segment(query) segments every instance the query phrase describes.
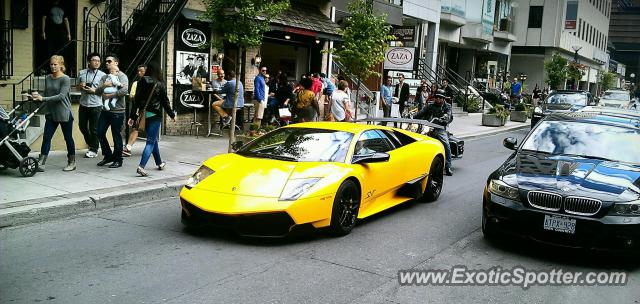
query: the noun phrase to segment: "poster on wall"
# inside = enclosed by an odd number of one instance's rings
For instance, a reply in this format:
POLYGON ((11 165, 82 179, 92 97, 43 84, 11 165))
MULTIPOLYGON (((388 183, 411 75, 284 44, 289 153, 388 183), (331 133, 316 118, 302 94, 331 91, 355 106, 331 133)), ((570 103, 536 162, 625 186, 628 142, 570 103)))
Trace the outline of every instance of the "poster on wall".
POLYGON ((197 77, 209 79, 209 71, 208 73, 209 61, 208 54, 204 53, 181 51, 177 51, 175 63, 176 80, 177 84, 190 85, 193 77, 197 77))

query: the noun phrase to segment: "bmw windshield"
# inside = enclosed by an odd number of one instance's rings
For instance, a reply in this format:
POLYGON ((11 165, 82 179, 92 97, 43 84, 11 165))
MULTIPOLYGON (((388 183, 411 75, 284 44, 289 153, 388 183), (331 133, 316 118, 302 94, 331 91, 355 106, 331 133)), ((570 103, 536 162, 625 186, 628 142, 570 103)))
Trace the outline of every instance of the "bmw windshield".
POLYGON ((603 97, 602 98, 602 99, 611 100, 630 101, 630 94, 627 92, 605 92, 603 97))
POLYGON ((522 150, 539 152, 556 155, 567 155, 640 164, 640 130, 616 126, 572 121, 542 121, 531 133, 522 146, 522 150))
POLYGON ((353 133, 332 130, 305 128, 294 128, 282 128, 267 134, 253 141, 236 152, 237 154, 249 157, 277 159, 278 160, 301 162, 344 162, 350 144, 353 137, 353 133))

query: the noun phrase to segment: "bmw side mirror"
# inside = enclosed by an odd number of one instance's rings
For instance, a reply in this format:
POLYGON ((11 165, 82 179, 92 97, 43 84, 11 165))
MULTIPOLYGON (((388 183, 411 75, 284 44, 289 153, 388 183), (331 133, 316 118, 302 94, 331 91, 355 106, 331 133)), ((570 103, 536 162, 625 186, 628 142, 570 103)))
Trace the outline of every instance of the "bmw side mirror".
POLYGON ((244 144, 244 142, 242 141, 236 141, 231 144, 231 147, 234 152, 235 151, 239 150, 244 144))
POLYGON ((517 143, 517 139, 513 137, 508 137, 503 140, 503 146, 511 150, 516 150, 517 143))

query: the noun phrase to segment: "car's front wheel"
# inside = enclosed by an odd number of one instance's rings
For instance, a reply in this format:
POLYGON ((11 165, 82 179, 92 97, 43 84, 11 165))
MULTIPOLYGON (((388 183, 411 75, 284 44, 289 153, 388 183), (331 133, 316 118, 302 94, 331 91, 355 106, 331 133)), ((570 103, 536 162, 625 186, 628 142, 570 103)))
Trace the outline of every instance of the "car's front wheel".
POLYGON ((444 179, 444 166, 443 161, 441 157, 436 157, 432 162, 427 179, 427 183, 422 197, 422 201, 428 202, 432 202, 437 200, 442 190, 443 183, 444 179))
POLYGON ((351 180, 345 180, 340 186, 336 193, 334 200, 331 217, 331 221, 329 231, 332 235, 341 236, 349 234, 355 225, 357 218, 360 205, 360 198, 361 200, 360 190, 357 184, 351 180))
POLYGON ((498 239, 499 233, 497 230, 496 224, 492 221, 490 219, 487 215, 483 207, 482 220, 482 230, 484 238, 488 240, 494 240, 498 239))

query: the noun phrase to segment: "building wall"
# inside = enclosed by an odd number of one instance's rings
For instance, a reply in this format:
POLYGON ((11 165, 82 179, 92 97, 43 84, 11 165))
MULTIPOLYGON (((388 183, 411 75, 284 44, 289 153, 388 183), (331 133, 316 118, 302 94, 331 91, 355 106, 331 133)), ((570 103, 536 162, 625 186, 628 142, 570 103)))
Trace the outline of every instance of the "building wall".
POLYGON ((541 89, 545 86, 545 78, 544 65, 545 55, 533 55, 515 54, 511 54, 511 71, 512 75, 523 73, 527 75, 526 83, 528 92, 532 91, 537 83, 541 89))

